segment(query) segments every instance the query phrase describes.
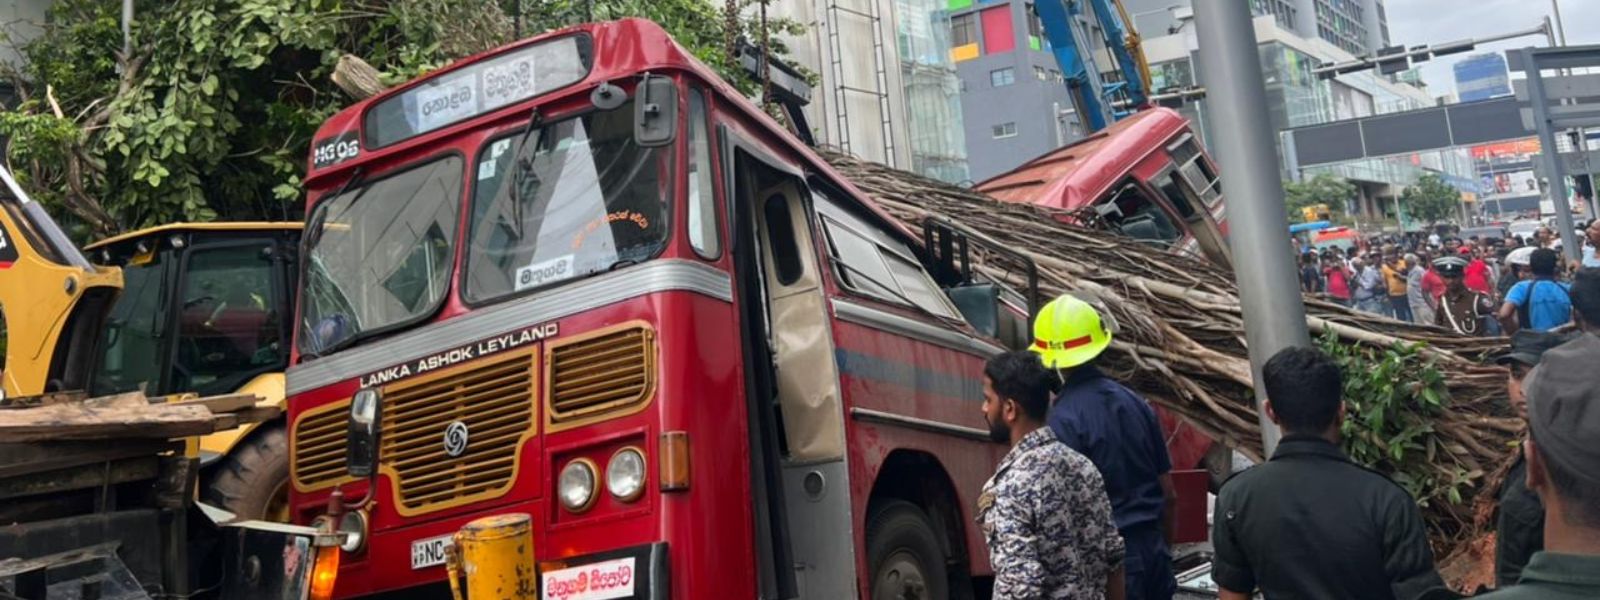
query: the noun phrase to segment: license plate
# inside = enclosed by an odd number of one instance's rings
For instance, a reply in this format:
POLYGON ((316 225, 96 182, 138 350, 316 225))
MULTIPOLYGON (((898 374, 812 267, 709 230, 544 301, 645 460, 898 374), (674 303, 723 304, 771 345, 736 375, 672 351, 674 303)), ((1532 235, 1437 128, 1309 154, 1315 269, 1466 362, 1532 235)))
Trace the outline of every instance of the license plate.
POLYGON ((448 548, 453 545, 453 535, 446 535, 413 541, 411 547, 411 568, 415 570, 445 564, 448 548))

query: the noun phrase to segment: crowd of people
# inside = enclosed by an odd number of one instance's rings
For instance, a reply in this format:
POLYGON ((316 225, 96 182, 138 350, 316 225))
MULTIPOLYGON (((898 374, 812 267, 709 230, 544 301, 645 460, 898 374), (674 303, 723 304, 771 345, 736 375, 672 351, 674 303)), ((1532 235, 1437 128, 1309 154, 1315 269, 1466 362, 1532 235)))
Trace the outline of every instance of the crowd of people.
MULTIPOLYGON (((994 599, 1171 599, 1177 591, 1167 541, 1171 534, 1174 496, 1168 454, 1153 410, 1144 399, 1094 366, 1113 336, 1092 306, 1068 294, 1045 306, 1035 323, 1035 346, 994 356, 985 366, 983 414, 992 438, 1011 447, 981 492, 977 512, 995 574, 994 599)), ((1447 587, 1439 574, 1416 500, 1385 476, 1353 462, 1341 448, 1343 374, 1332 359, 1313 347, 1295 347, 1278 352, 1262 368, 1266 414, 1285 434, 1268 462, 1236 474, 1221 487, 1212 518, 1213 578, 1224 600, 1291 598, 1429 600, 1465 597, 1447 587)), ((1553 280, 1557 269, 1547 254, 1541 254, 1495 296, 1508 306, 1527 306, 1506 351, 1493 360, 1507 367, 1507 408, 1523 418, 1529 432, 1499 494, 1496 561, 1497 589, 1476 596, 1495 600, 1600 598, 1600 443, 1600 390, 1589 370, 1600 363, 1600 268, 1578 268, 1561 288, 1571 324, 1555 325, 1537 282, 1553 280)), ((1444 292, 1426 307, 1438 318, 1462 327, 1461 316, 1489 319, 1487 295, 1466 282, 1475 246, 1462 243, 1432 261, 1380 253, 1374 264, 1382 287, 1373 286, 1395 315, 1412 311, 1410 274, 1437 272, 1444 292)), ((1371 278, 1363 267, 1355 278, 1371 278)))
POLYGON ((1571 323, 1570 275, 1582 268, 1600 267, 1600 219, 1581 229, 1584 243, 1580 261, 1563 261, 1558 236, 1548 227, 1538 229, 1532 239, 1423 236, 1369 238, 1349 250, 1339 247, 1318 249, 1297 244, 1301 289, 1350 307, 1412 323, 1436 325, 1465 335, 1509 335, 1519 330, 1549 331, 1571 323))

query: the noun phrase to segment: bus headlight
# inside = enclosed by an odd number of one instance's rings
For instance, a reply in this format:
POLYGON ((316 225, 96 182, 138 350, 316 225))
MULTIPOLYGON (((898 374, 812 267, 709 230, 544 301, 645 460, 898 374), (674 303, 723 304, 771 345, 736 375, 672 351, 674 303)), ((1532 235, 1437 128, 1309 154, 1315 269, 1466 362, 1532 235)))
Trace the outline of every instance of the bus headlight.
POLYGON ((568 510, 575 513, 586 511, 593 505, 596 499, 595 488, 597 481, 595 464, 588 459, 580 458, 570 462, 561 470, 558 480, 558 494, 561 504, 568 510))
POLYGON ((611 457, 606 468, 606 485, 610 494, 620 501, 629 502, 637 499, 643 492, 645 480, 645 460, 641 451, 633 447, 626 447, 619 450, 611 457))
POLYGON ((365 546, 368 527, 368 521, 364 512, 357 510, 344 513, 339 524, 338 531, 346 536, 339 548, 344 552, 354 554, 363 550, 365 546))

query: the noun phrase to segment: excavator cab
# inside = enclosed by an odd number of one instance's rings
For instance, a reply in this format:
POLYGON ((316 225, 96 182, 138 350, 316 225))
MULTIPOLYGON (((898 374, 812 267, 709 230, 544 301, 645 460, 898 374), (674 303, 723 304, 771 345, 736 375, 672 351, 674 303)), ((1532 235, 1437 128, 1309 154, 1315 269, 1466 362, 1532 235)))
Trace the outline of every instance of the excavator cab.
MULTIPOLYGON (((100 264, 121 267, 124 284, 122 295, 111 310, 96 346, 99 354, 87 387, 93 397, 141 389, 150 396, 194 393, 203 396, 238 393, 259 395, 263 405, 282 406, 297 274, 295 257, 303 224, 296 222, 226 222, 164 225, 110 238, 85 247, 91 259, 100 264)), ((205 436, 199 441, 204 499, 245 517, 287 521, 288 441, 281 419, 205 436)))
POLYGON ((88 391, 100 395, 143 389, 149 395, 196 393, 202 396, 231 393, 259 378, 281 372, 287 363, 289 321, 292 317, 293 259, 300 232, 300 223, 201 223, 168 225, 123 235, 92 244, 87 249, 96 262, 122 268, 125 286, 122 299, 113 307, 100 341, 101 356, 88 391))

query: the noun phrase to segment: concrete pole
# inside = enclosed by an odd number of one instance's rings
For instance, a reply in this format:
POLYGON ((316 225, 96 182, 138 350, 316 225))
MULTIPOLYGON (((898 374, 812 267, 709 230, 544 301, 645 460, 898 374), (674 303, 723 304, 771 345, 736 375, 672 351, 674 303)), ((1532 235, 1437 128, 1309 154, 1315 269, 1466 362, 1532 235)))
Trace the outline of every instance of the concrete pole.
MULTIPOLYGON (((1214 124, 1210 147, 1225 177, 1226 200, 1234 265, 1257 399, 1266 399, 1261 372, 1265 361, 1284 348, 1311 344, 1289 238, 1284 194, 1273 143, 1273 133, 1261 117, 1269 113, 1255 35, 1248 3, 1237 0, 1195 0, 1193 6, 1199 46, 1201 77, 1208 91, 1208 104, 1214 124)), ((1257 408, 1264 446, 1269 457, 1281 435, 1258 400, 1257 408)))

